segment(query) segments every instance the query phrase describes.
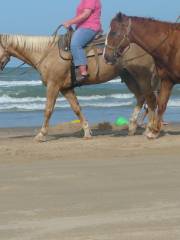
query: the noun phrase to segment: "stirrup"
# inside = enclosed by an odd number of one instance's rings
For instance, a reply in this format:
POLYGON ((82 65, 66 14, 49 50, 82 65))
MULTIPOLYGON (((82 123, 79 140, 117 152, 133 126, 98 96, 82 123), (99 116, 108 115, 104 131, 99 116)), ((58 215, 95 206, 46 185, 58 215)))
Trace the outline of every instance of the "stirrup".
POLYGON ((75 80, 72 84, 73 87, 82 87, 80 86, 84 85, 84 81, 86 81, 88 79, 89 75, 89 74, 85 75, 81 75, 76 78, 76 82, 75 80))

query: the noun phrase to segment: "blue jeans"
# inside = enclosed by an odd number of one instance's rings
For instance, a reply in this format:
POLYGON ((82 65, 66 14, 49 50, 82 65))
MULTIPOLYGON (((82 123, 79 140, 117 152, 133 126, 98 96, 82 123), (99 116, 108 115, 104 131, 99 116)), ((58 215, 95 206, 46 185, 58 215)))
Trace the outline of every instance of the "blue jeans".
POLYGON ((71 44, 71 51, 72 53, 75 66, 86 65, 87 65, 87 60, 85 52, 83 48, 94 38, 97 32, 90 29, 80 28, 78 28, 74 33, 72 37, 71 44))

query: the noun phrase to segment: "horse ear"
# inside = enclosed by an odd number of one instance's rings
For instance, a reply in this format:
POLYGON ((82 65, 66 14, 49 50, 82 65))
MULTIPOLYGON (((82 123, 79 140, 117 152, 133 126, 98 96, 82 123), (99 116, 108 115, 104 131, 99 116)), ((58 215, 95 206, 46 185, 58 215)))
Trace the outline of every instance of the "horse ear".
POLYGON ((120 11, 116 16, 116 18, 119 22, 120 21, 123 19, 123 15, 120 11))

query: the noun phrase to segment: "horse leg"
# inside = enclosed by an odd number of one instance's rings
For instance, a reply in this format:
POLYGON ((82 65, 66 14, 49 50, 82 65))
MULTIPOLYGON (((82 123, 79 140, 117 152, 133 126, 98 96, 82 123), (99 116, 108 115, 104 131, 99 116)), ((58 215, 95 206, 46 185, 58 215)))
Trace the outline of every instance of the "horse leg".
POLYGON ((144 135, 148 137, 146 138, 152 139, 157 138, 157 135, 154 128, 154 123, 156 116, 157 101, 156 96, 153 91, 152 93, 146 96, 146 100, 148 107, 148 123, 146 127, 146 129, 144 135))
POLYGON ((158 113, 155 122, 155 128, 158 135, 159 135, 161 128, 162 118, 167 106, 168 101, 174 84, 169 78, 164 78, 166 79, 163 79, 161 84, 160 93, 157 100, 158 108, 158 113))
POLYGON ((140 112, 145 101, 145 99, 141 97, 137 97, 136 95, 137 103, 130 118, 129 123, 129 127, 128 125, 129 131, 128 135, 131 136, 135 135, 137 128, 137 120, 140 112))
POLYGON ((137 81, 129 71, 128 69, 124 68, 123 68, 120 73, 120 76, 123 81, 131 92, 136 96, 137 102, 137 103, 130 118, 129 123, 129 133, 127 133, 131 136, 135 134, 137 127, 137 119, 142 107, 144 103, 144 97, 142 97, 139 85, 137 81))
POLYGON ((91 131, 89 127, 88 121, 85 118, 85 117, 81 111, 81 107, 80 106, 76 95, 75 94, 74 90, 69 90, 71 89, 62 91, 62 93, 66 99, 67 99, 70 104, 72 109, 77 116, 80 120, 82 127, 84 131, 84 138, 86 139, 90 139, 92 138, 91 131))
POLYGON ((35 140, 39 142, 43 142, 46 141, 46 137, 48 133, 49 121, 51 116, 54 109, 55 104, 57 97, 59 93, 59 87, 51 82, 47 85, 47 98, 44 117, 45 117, 43 125, 39 133, 36 135, 35 140))

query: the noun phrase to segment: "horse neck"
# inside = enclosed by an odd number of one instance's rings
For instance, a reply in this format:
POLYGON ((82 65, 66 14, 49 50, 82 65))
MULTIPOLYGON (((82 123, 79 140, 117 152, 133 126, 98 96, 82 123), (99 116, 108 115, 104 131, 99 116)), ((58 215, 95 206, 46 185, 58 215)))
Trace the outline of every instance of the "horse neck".
POLYGON ((146 20, 139 18, 135 19, 131 18, 132 20, 132 25, 130 37, 131 41, 135 43, 141 47, 146 51, 150 53, 150 54, 154 52, 155 56, 157 54, 159 49, 160 51, 163 47, 166 51, 167 49, 165 45, 167 37, 168 39, 169 33, 169 28, 168 24, 156 21, 149 19, 144 19, 146 20))
POLYGON ((38 62, 41 60, 50 43, 52 42, 52 38, 50 37, 41 37, 33 36, 13 35, 1 35, 1 41, 3 45, 9 53, 10 55, 23 61, 31 65, 32 66, 37 67, 38 62))

